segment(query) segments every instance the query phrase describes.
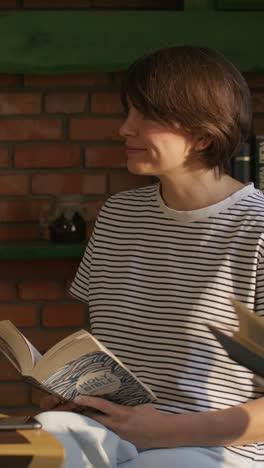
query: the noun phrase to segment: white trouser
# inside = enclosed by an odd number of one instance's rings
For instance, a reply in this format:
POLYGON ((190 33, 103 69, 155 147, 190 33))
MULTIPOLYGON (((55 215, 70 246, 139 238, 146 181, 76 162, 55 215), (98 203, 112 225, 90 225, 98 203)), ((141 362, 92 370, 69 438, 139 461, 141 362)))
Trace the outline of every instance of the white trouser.
POLYGON ((44 429, 50 432, 60 440, 65 449, 65 461, 64 468, 186 468, 264 468, 264 463, 256 463, 233 453, 226 449, 220 447, 216 448, 206 447, 181 447, 173 449, 164 449, 146 450, 139 453, 134 445, 121 439, 111 431, 93 420, 80 414, 69 412, 52 411, 39 414, 36 418, 41 422, 44 429))

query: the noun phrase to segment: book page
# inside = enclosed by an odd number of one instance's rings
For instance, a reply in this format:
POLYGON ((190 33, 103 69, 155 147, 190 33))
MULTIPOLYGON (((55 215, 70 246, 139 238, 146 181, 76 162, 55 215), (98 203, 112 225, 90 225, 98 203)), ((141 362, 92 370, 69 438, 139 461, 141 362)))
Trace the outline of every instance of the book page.
MULTIPOLYGON (((9 355, 12 354, 14 362, 18 363, 20 372, 27 374, 32 369, 34 361, 37 359, 37 355, 38 351, 34 347, 26 338, 17 328, 13 323, 8 320, 0 321, 0 336, 4 342, 8 344, 9 348, 9 355)), ((5 354, 7 358, 8 358, 8 354, 5 354)), ((1 342, 0 344, 0 351, 1 349, 1 342)))
POLYGON ((38 380, 41 381, 45 378, 53 373, 58 369, 73 359, 78 358, 83 355, 96 351, 100 349, 96 343, 87 336, 83 336, 76 339, 72 339, 72 337, 68 337, 64 340, 66 340, 65 346, 57 348, 56 352, 47 352, 37 364, 29 375, 31 375, 38 380))
POLYGON ((264 319, 257 316, 253 311, 251 312, 248 308, 238 301, 234 299, 230 299, 238 316, 239 322, 239 330, 234 333, 236 337, 247 342, 253 343, 264 352, 264 319))
POLYGON ((81 330, 71 334, 57 343, 48 350, 44 355, 42 359, 46 361, 47 360, 51 359, 53 355, 60 353, 69 346, 74 346, 75 341, 84 338, 85 336, 88 340, 93 335, 91 335, 85 330, 81 329, 81 330))
POLYGON ((32 366, 34 367, 38 361, 42 358, 42 354, 28 341, 26 337, 24 337, 24 338, 27 343, 30 350, 32 361, 32 366))

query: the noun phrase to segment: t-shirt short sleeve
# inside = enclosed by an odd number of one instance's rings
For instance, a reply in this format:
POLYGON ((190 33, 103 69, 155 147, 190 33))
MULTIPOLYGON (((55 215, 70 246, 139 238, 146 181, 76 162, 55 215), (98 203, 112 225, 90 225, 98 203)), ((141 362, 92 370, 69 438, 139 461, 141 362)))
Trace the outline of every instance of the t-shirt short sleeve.
POLYGON ((69 290, 70 294, 84 302, 88 302, 89 290, 90 272, 92 255, 94 240, 94 236, 93 234, 89 241, 83 257, 79 266, 75 277, 73 281, 69 290))

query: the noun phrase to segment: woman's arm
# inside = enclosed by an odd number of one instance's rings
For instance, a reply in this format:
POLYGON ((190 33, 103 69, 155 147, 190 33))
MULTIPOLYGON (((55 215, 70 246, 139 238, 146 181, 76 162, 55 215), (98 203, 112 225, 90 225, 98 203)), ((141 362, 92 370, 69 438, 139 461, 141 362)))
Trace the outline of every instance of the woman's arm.
POLYGON ((181 437, 184 445, 205 446, 221 446, 244 445, 264 441, 264 427, 263 423, 264 413, 264 398, 252 401, 245 404, 222 410, 201 412, 197 413, 176 415, 181 418, 181 425, 179 437, 179 442, 181 437))
POLYGON ((180 446, 220 446, 243 445, 264 441, 264 398, 252 401, 242 405, 222 410, 179 414, 166 414, 157 410, 151 405, 143 405, 135 407, 120 406, 103 399, 94 397, 80 397, 75 400, 78 405, 88 406, 100 410, 103 414, 99 414, 87 412, 84 413, 112 430, 122 438, 133 443, 139 448, 169 448, 180 446))

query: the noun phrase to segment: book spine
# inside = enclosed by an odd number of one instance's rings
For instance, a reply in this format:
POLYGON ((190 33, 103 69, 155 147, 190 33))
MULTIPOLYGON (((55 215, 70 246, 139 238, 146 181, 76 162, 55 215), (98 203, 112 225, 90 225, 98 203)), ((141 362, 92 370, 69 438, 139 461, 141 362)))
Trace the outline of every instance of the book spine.
POLYGON ((254 178, 255 186, 261 190, 264 191, 264 135, 257 135, 255 139, 255 143, 254 158, 253 164, 254 178))
POLYGON ((241 149, 239 154, 232 160, 231 173, 232 177, 238 180, 242 183, 248 183, 252 181, 252 167, 251 144, 250 142, 246 142, 241 149))
POLYGON ((28 384, 39 390, 43 391, 49 394, 53 395, 57 397, 61 400, 61 402, 67 401, 60 395, 43 385, 34 378, 31 376, 26 376, 22 375, 24 381, 28 384))

